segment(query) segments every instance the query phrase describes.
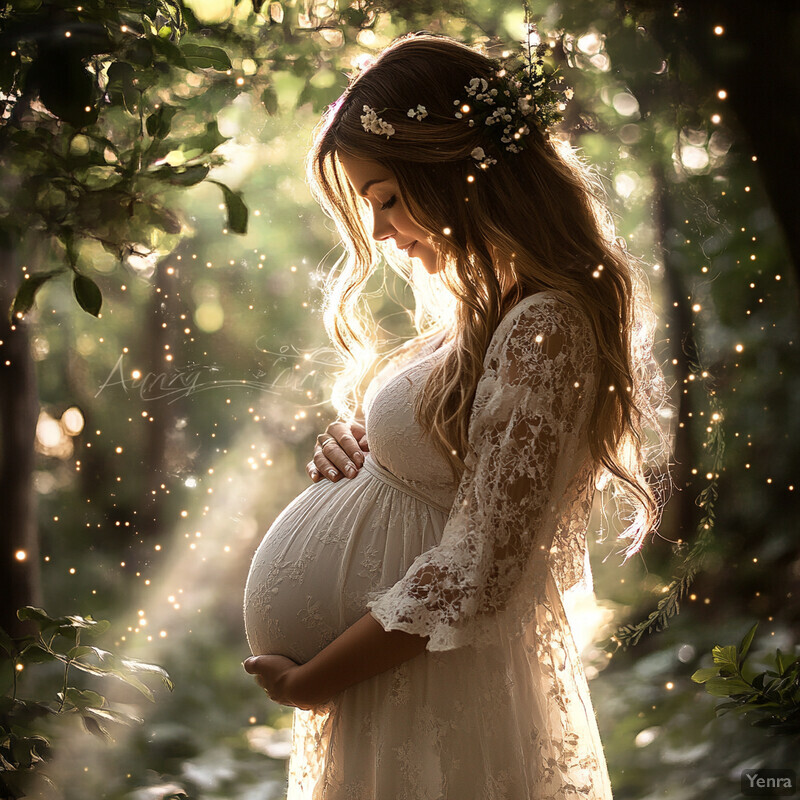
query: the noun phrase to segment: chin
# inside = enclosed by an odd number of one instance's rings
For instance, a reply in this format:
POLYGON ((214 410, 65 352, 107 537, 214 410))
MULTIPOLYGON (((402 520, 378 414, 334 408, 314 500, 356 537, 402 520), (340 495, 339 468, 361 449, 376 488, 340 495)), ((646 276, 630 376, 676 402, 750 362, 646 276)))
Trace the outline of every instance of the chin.
POLYGON ((437 265, 437 259, 435 254, 431 254, 425 253, 424 255, 412 256, 413 259, 419 261, 427 272, 430 274, 435 274, 439 272, 437 265))

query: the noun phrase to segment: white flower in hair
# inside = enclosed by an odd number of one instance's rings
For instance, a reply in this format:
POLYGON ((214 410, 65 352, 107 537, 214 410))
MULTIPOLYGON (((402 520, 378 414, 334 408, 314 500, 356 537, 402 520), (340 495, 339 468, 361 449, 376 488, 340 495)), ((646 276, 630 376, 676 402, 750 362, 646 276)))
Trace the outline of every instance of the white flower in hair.
POLYGON ((486 168, 488 165, 497 163, 496 159, 487 156, 483 148, 481 147, 475 147, 471 152, 471 157, 477 161, 481 167, 486 168))
POLYGON ((364 130, 379 135, 384 135, 388 138, 395 133, 395 129, 391 124, 386 122, 378 116, 376 110, 365 104, 362 109, 365 113, 360 118, 364 130))
POLYGON ((415 118, 419 121, 428 116, 428 113, 424 105, 418 105, 415 109, 413 108, 408 110, 407 115, 408 117, 415 118))

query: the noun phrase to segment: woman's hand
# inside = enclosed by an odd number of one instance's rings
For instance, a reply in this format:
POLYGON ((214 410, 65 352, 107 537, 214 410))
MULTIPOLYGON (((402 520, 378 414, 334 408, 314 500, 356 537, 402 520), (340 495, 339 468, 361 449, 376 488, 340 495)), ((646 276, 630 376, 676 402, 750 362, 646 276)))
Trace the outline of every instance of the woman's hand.
POLYGON ((306 469, 312 481, 317 482, 324 477, 335 482, 343 476, 354 478, 364 461, 363 452, 369 450, 365 428, 357 422, 350 423, 336 421, 327 426, 325 433, 318 435, 313 460, 307 464, 306 469))
POLYGON ((302 699, 302 687, 300 672, 300 665, 287 657, 279 655, 260 655, 247 658, 243 663, 245 671, 255 676, 257 683, 268 695, 273 702, 286 706, 292 706, 306 710, 314 707, 302 699))

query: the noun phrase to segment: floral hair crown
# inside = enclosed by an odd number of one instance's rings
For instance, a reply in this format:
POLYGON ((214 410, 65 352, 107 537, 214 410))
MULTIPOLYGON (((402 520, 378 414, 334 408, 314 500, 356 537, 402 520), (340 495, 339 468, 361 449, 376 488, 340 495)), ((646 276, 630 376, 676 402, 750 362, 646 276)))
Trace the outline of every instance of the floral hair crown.
MULTIPOLYGON (((534 25, 526 18, 527 42, 522 57, 502 60, 493 74, 487 77, 474 77, 464 86, 465 96, 453 101, 455 119, 464 120, 471 127, 480 127, 495 144, 494 149, 517 153, 524 149, 523 137, 528 136, 533 126, 543 132, 550 126, 562 119, 562 112, 574 93, 550 72, 545 70, 544 59, 548 46, 540 41, 534 25)), ((396 133, 394 125, 378 116, 388 109, 379 111, 364 104, 361 122, 364 131, 389 138, 396 133)), ((483 147, 475 147, 470 154, 484 169, 497 162, 483 147)), ((421 121, 430 115, 424 105, 406 111, 406 116, 421 121)))

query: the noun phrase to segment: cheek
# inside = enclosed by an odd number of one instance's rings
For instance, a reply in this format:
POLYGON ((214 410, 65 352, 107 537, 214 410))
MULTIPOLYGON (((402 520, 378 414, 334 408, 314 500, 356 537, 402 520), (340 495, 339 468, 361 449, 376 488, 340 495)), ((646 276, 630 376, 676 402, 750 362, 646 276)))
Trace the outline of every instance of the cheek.
POLYGON ((398 220, 399 223, 402 224, 404 230, 412 234, 415 239, 427 241, 428 237, 428 233, 421 227, 417 223, 413 221, 409 215, 405 214, 403 217, 402 221, 398 220))

